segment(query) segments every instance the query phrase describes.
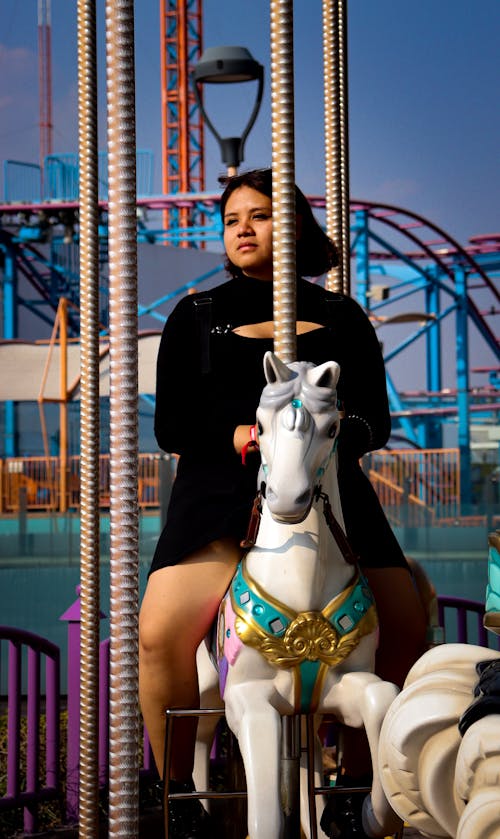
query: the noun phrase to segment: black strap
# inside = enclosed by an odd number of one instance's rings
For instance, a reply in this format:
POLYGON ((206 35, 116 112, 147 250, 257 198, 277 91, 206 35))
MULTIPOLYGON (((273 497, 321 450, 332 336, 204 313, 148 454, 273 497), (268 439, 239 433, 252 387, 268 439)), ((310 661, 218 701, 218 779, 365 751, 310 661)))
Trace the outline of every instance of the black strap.
POLYGON ((201 373, 205 374, 209 373, 211 369, 210 348, 210 335, 212 320, 212 297, 200 297, 194 301, 200 348, 201 368, 201 373))
POLYGON ((335 517, 327 494, 319 490, 316 494, 317 499, 322 499, 323 503, 323 512, 325 519, 332 534, 342 554, 344 559, 348 564, 355 565, 359 565, 359 558, 354 552, 341 526, 335 517))
POLYGON ((262 496, 261 492, 258 492, 254 500, 248 527, 246 538, 240 542, 240 547, 248 550, 254 546, 255 544, 259 528, 262 509, 261 500, 262 496))

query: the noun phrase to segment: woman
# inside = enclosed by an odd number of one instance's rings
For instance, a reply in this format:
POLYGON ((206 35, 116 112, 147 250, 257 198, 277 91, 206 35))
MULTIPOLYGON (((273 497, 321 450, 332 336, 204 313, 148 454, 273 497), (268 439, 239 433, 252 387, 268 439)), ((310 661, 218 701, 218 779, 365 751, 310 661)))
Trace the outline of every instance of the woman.
MULTIPOLYGON (((248 442, 264 381, 262 357, 272 346, 273 327, 272 252, 272 172, 263 168, 227 179, 220 205, 229 281, 209 291, 181 299, 165 326, 158 355, 155 431, 161 449, 180 455, 166 523, 156 549, 140 614, 140 693, 142 710, 159 771, 163 764, 166 707, 199 707, 195 651, 208 631, 242 553, 239 543, 245 535, 256 487, 259 458, 254 452, 242 466, 241 449, 248 442)), ((384 446, 391 432, 383 362, 376 334, 364 312, 352 298, 330 292, 301 278, 320 276, 336 264, 336 249, 315 220, 307 200, 297 187, 297 358, 318 363, 331 359, 340 363, 339 395, 345 415, 339 441, 339 482, 348 535, 373 589, 380 615, 381 642, 376 671, 384 678, 401 684, 410 665, 424 649, 425 617, 414 588, 406 561, 391 531, 372 488, 358 464, 363 453, 384 446)), ((171 775, 180 789, 191 781, 195 732, 190 722, 175 726, 171 775)), ((203 836, 204 824, 190 815, 183 834, 181 826, 177 836, 203 836)))

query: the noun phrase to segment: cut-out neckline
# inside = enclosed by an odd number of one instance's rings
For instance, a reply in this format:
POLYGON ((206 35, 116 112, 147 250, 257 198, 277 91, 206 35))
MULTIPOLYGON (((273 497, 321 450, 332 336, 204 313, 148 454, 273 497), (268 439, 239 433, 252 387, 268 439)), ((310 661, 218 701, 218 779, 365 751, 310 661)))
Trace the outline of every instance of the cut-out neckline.
MULTIPOLYGON (((234 328, 233 333, 241 337, 256 338, 274 338, 274 325, 273 321, 266 321, 257 323, 249 324, 234 328)), ((297 321, 296 328, 296 334, 301 335, 313 331, 324 328, 324 326, 315 322, 303 321, 297 321)))

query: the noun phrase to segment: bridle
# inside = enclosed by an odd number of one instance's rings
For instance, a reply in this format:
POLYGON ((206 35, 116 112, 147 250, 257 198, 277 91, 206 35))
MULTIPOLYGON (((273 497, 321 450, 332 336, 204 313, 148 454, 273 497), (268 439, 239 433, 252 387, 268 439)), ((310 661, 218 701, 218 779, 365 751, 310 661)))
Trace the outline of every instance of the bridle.
MULTIPOLYGON (((354 552, 343 529, 335 517, 333 512, 328 494, 322 490, 321 485, 318 485, 313 492, 313 500, 317 502, 322 500, 323 504, 323 514, 329 529, 341 552, 344 559, 348 564, 356 566, 359 564, 359 558, 354 552)), ((241 547, 247 550, 251 548, 255 545, 260 523, 262 512, 262 500, 265 496, 266 484, 262 481, 260 490, 258 491, 253 503, 249 524, 246 537, 240 544, 241 547)))

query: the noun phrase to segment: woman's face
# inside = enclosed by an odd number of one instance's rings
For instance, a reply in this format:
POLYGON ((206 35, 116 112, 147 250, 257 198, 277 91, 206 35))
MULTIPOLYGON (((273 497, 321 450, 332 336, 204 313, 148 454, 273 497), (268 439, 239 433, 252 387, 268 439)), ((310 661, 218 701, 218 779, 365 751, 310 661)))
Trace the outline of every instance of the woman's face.
POLYGON ((227 256, 234 265, 241 269, 243 274, 263 280, 272 280, 273 272, 272 243, 272 206, 270 198, 248 186, 240 186, 229 197, 226 204, 223 222, 224 226, 224 244, 227 256))

